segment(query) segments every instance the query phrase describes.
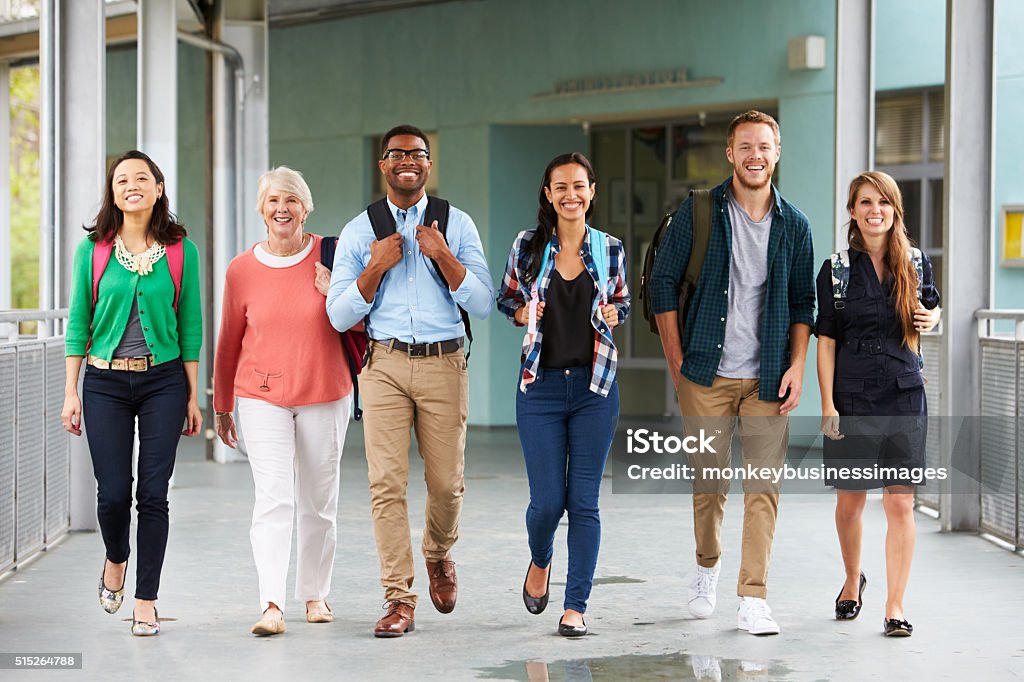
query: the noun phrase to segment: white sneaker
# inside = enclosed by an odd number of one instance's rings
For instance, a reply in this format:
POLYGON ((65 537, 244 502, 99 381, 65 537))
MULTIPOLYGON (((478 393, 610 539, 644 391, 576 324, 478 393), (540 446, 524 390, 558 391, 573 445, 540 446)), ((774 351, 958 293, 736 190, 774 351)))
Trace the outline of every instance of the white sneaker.
POLYGON ((780 628, 771 615, 771 611, 767 604, 765 599, 752 597, 742 597, 738 613, 738 629, 745 630, 754 635, 760 635, 779 634, 780 628))
POLYGON ((689 587, 688 606, 690 612, 694 617, 703 619, 708 618, 713 614, 716 604, 716 597, 717 583, 721 566, 721 559, 713 568, 705 568, 698 565, 691 578, 691 582, 689 587))

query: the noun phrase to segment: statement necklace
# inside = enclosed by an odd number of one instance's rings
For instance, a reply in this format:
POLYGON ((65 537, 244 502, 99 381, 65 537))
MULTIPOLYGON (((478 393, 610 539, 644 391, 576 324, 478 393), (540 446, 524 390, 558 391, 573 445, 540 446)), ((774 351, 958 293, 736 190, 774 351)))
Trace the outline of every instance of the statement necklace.
POLYGON ((277 253, 271 248, 269 238, 266 242, 265 250, 273 256, 285 258, 292 256, 302 251, 306 247, 307 243, 306 238, 309 235, 304 235, 300 243, 299 247, 287 253, 277 253))
POLYGON ((124 268, 141 276, 147 275, 153 271, 153 265, 165 255, 165 246, 157 241, 141 254, 134 254, 127 249, 121 237, 117 236, 115 240, 115 255, 117 260, 124 268))

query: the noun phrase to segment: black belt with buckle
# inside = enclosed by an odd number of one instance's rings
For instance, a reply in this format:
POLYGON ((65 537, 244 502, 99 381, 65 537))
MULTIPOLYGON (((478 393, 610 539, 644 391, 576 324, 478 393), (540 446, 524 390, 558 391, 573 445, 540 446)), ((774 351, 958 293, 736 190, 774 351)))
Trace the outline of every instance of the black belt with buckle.
POLYGON ((883 344, 881 338, 861 338, 851 337, 844 342, 847 346, 851 347, 854 352, 864 352, 873 355, 881 354, 883 351, 883 344))
POLYGON ((424 357, 437 356, 456 352, 464 346, 464 337, 460 338, 429 343, 416 343, 410 344, 395 339, 373 340, 373 343, 383 347, 389 351, 396 350, 406 354, 410 357, 424 357))

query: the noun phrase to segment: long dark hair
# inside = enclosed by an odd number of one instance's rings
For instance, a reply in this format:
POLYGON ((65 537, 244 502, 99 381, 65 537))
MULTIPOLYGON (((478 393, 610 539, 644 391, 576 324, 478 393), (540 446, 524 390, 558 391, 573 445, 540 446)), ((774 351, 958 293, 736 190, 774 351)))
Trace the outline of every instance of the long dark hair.
POLYGON ((185 227, 179 223, 177 217, 170 212, 163 172, 147 154, 137 150, 132 150, 125 153, 111 163, 107 173, 102 203, 92 225, 84 225, 83 229, 90 233, 89 238, 94 241, 105 242, 114 238, 124 222, 124 214, 115 204, 112 184, 115 170, 124 160, 138 159, 146 162, 154 178, 155 183, 165 185, 164 190, 154 205, 149 227, 149 231, 156 240, 165 245, 176 243, 187 234, 185 227))
MULTIPOLYGON (((545 169, 539 193, 539 207, 537 217, 537 226, 535 234, 527 246, 530 257, 524 279, 524 283, 532 283, 539 275, 542 259, 557 224, 557 214, 552 204, 547 198, 545 189, 549 188, 551 175, 554 169, 565 165, 576 164, 582 167, 586 172, 589 186, 595 185, 596 177, 592 164, 582 153, 572 152, 559 155, 552 159, 545 169)), ((588 219, 595 208, 592 201, 585 215, 588 219)))
MULTIPOLYGON (((857 175, 850 184, 847 206, 848 212, 853 210, 861 186, 870 185, 893 207, 893 225, 887 236, 885 261, 894 279, 894 290, 895 306, 901 322, 904 345, 916 352, 919 348, 920 334, 914 324, 914 311, 919 306, 917 290, 918 278, 916 268, 911 261, 908 254, 913 245, 908 235, 904 220, 904 210, 901 192, 895 180, 887 174, 879 171, 868 171, 857 175)), ((867 252, 859 225, 852 217, 849 224, 848 240, 850 247, 863 252, 867 252)))

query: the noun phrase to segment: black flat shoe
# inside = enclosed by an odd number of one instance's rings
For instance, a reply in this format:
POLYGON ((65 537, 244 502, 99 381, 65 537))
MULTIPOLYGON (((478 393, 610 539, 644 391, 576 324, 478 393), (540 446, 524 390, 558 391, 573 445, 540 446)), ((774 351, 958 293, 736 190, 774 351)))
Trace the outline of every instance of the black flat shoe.
POLYGON ((583 626, 573 626, 564 624, 560 618, 558 629, 558 634, 564 637, 568 637, 572 638, 584 636, 588 634, 588 629, 584 620, 583 626))
POLYGON ((912 635, 913 631, 913 627, 907 620, 893 619, 885 619, 883 624, 885 636, 900 637, 908 637, 912 635))
POLYGON ((535 564, 531 561, 527 573, 527 579, 524 579, 522 594, 524 603, 528 611, 532 614, 536 615, 540 614, 545 610, 549 600, 549 591, 551 572, 551 565, 548 566, 547 583, 544 594, 540 597, 533 597, 527 593, 526 584, 530 570, 535 564))
POLYGON ((842 596, 842 589, 837 598, 835 604, 835 620, 855 620, 861 611, 863 594, 866 585, 866 576, 861 571, 859 581, 858 599, 856 601, 852 600, 841 600, 838 598, 842 596))

